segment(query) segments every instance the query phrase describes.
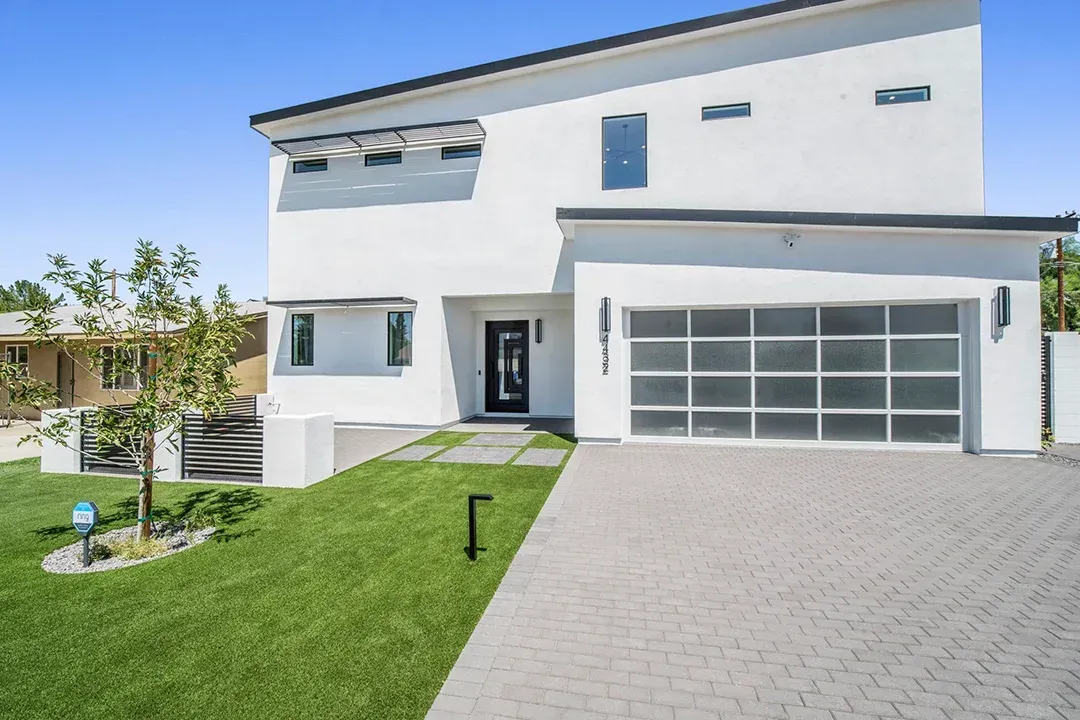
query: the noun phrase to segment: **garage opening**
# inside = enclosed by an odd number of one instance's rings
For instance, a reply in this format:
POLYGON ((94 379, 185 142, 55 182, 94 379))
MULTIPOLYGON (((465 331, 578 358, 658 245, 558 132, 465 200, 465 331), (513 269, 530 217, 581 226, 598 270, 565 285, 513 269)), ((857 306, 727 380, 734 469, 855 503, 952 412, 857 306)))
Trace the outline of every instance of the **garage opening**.
POLYGON ((962 432, 962 362, 957 303, 719 309, 699 308, 630 311, 630 433, 632 437, 859 443, 925 444, 960 447, 962 432))

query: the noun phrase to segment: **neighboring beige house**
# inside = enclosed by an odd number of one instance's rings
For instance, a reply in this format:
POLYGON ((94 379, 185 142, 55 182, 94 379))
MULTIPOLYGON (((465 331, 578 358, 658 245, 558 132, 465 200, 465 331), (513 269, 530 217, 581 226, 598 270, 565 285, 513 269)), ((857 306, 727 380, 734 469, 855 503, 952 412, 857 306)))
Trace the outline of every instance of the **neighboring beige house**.
MULTIPOLYGON (((68 407, 95 404, 112 404, 115 398, 123 402, 124 391, 137 391, 138 378, 124 378, 119 381, 120 387, 111 390, 103 388, 99 379, 91 376, 79 363, 75 363, 53 344, 36 345, 25 333, 24 311, 0 314, 0 350, 10 362, 26 363, 29 375, 57 386, 61 407, 68 407)), ((261 302, 240 303, 240 314, 253 319, 247 327, 253 336, 244 340, 236 353, 233 373, 240 384, 236 391, 237 396, 264 393, 266 389, 266 359, 267 337, 266 305, 261 302)), ((61 323, 54 333, 61 335, 81 335, 81 331, 74 322, 74 316, 84 309, 76 305, 57 308, 56 316, 61 323)), ((8 412, 8 398, 5 390, 0 389, 0 421, 8 412)), ((38 412, 24 411, 23 415, 29 419, 38 419, 38 412)))

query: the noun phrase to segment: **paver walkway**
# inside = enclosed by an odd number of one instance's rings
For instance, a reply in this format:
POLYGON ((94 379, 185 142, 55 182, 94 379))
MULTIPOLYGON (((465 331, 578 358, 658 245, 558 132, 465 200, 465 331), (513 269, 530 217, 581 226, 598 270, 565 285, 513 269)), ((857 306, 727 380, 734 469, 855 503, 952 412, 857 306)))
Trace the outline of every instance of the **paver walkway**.
POLYGON ((943 453, 888 453, 669 446, 578 447, 427 717, 431 720, 470 718, 655 718, 668 719, 757 717, 799 720, 854 720, 865 717, 974 720, 1013 717, 1073 720, 1080 718, 1080 470, 1045 462, 943 453))

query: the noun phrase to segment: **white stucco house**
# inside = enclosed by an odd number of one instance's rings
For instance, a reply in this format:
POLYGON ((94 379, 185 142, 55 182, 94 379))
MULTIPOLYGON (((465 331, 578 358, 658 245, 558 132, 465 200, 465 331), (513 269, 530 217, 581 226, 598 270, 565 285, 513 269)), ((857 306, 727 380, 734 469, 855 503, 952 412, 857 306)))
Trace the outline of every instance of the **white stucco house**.
POLYGON ((526 55, 254 115, 250 125, 269 139, 269 295, 268 388, 285 413, 333 412, 337 423, 435 428, 477 415, 573 417, 579 439, 600 442, 646 441, 954 449, 991 453, 1029 453, 1040 446, 1038 244, 1077 230, 1075 219, 985 216, 980 0, 786 0, 776 3, 526 55))

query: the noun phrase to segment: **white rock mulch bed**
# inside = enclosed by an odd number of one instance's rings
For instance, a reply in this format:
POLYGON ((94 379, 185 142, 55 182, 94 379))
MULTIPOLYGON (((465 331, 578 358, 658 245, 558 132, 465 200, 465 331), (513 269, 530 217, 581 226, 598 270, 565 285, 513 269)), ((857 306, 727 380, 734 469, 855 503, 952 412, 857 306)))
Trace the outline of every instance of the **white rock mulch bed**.
MULTIPOLYGON (((54 551, 44 558, 41 566, 46 572, 62 574, 97 572, 118 569, 157 560, 182 551, 206 541, 212 536, 217 528, 211 527, 195 531, 189 534, 184 532, 182 526, 161 527, 152 537, 165 543, 167 550, 155 556, 133 560, 129 560, 116 556, 96 561, 92 559, 88 567, 82 567, 83 540, 54 551)), ((91 535, 91 559, 94 546, 101 544, 111 544, 136 537, 138 525, 98 534, 91 535)))

